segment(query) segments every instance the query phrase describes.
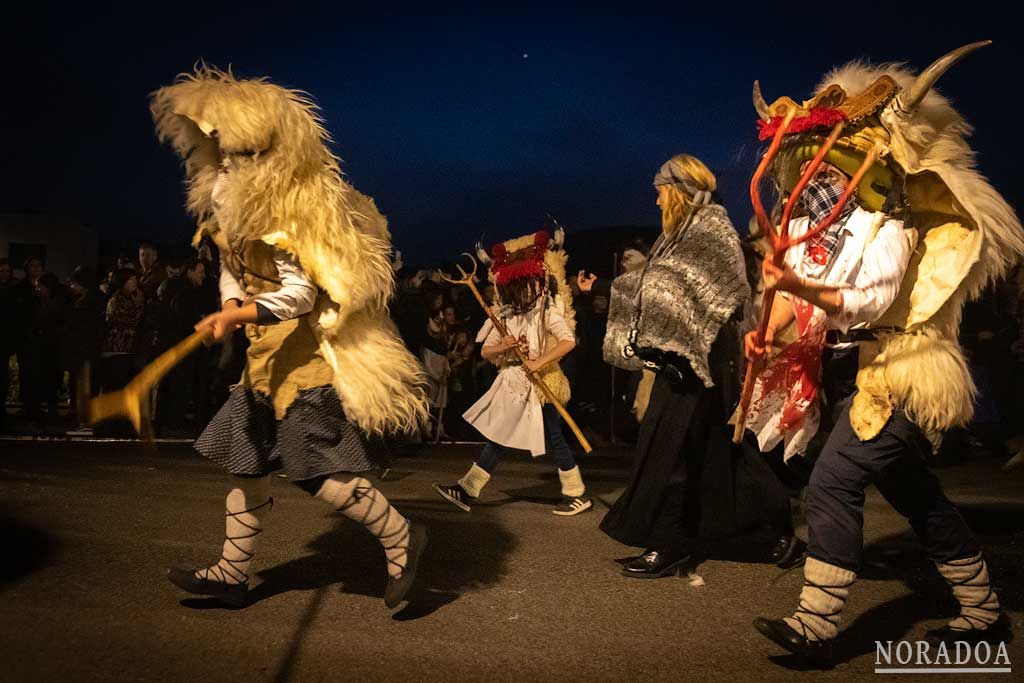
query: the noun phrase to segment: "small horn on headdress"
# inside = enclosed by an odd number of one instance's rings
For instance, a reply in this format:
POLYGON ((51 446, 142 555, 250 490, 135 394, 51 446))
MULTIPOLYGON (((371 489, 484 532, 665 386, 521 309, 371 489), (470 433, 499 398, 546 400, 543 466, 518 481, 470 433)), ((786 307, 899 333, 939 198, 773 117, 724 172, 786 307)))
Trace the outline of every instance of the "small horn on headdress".
POLYGON ((763 96, 759 85, 759 81, 756 79, 753 83, 753 104, 756 111, 761 119, 766 122, 771 119, 771 114, 770 109, 763 96))
POLYGON ((480 262, 489 265, 492 260, 487 250, 483 248, 481 242, 478 242, 475 247, 476 254, 480 262))
POLYGON ((910 89, 897 95, 893 104, 896 111, 902 114, 910 114, 914 112, 942 75, 964 57, 978 49, 992 44, 992 40, 983 40, 963 46, 948 53, 934 62, 919 75, 910 89))
POLYGON ((553 244, 554 249, 562 249, 564 245, 565 237, 565 233, 563 228, 559 224, 554 231, 553 244))

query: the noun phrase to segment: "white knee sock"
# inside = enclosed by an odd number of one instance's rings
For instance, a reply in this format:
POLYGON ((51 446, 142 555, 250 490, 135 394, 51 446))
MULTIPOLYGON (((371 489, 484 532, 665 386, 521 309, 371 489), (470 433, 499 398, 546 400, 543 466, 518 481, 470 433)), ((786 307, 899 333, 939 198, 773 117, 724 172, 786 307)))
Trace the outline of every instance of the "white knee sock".
POLYGON ((197 578, 231 584, 247 583, 249 579, 248 571, 254 557, 258 538, 263 528, 263 519, 272 507, 273 501, 269 494, 270 488, 270 476, 258 478, 239 478, 236 482, 236 487, 229 492, 226 499, 226 519, 225 540, 220 561, 216 565, 196 571, 197 578))
POLYGON ((857 576, 854 572, 808 557, 804 567, 805 581, 800 597, 798 608, 794 615, 783 620, 809 640, 825 640, 837 637, 840 616, 848 595, 850 586, 855 582, 857 576))
POLYGON ((559 469, 558 473, 561 485, 561 491, 563 495, 571 498, 580 497, 585 493, 585 486, 581 476, 580 470, 577 464, 572 469, 564 471, 559 469))
POLYGON ((488 482, 491 476, 488 472, 474 463, 464 477, 458 480, 458 484, 471 496, 475 498, 479 496, 483 488, 488 482))
POLYGON ((409 539, 409 523, 366 478, 356 477, 347 482, 337 475, 327 479, 315 496, 325 501, 347 517, 363 525, 381 542, 386 554, 388 572, 393 577, 398 578, 405 569, 409 539))
POLYGON ((961 614, 947 625, 952 629, 963 630, 986 629, 998 620, 1000 613, 1000 605, 997 597, 992 589, 986 563, 980 553, 973 557, 956 560, 944 564, 936 563, 939 572, 951 586, 954 596, 961 606, 961 614))

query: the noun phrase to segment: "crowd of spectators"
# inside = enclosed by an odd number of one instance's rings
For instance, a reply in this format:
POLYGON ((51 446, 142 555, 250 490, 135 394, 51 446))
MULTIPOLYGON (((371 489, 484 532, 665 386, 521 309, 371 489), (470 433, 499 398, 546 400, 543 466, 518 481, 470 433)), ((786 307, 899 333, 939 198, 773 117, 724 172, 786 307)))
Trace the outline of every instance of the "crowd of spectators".
MULTIPOLYGON (((0 397, 6 397, 8 410, 0 411, 0 429, 46 430, 77 424, 73 397, 84 366, 93 369, 87 382, 92 393, 120 388, 145 364, 192 332, 195 323, 219 307, 217 287, 218 264, 210 247, 162 257, 155 246, 146 242, 138 248, 137 260, 123 254, 100 278, 88 267, 80 267, 63 283, 36 257, 16 265, 0 257, 0 305, 7 318, 0 331, 0 360, 10 372, 0 372, 0 397)), ((495 367, 482 359, 476 337, 487 316, 466 287, 446 282, 439 271, 401 268, 396 273, 396 293, 390 311, 409 350, 420 359, 428 377, 432 420, 428 431, 417 437, 428 442, 478 440, 460 415, 489 388, 496 375, 495 367)), ((1024 449, 1024 438, 1015 418, 1024 398, 1024 269, 1020 269, 966 309, 960 335, 980 394, 973 423, 947 440, 947 451, 1009 455, 1024 449)), ((609 302, 606 292, 591 292, 570 273, 576 316, 577 347, 561 362, 574 394, 569 410, 595 440, 630 440, 636 435, 636 423, 631 414, 639 374, 615 370, 603 362, 602 351, 609 302)), ((161 436, 195 436, 208 421, 240 374, 246 338, 238 332, 227 345, 196 352, 168 374, 153 397, 155 427, 161 436)), ((618 250, 618 272, 644 267, 648 244, 633 239, 618 250)), ((748 276, 756 293, 763 252, 757 242, 747 242, 748 276)), ((478 285, 487 303, 494 302, 494 288, 481 276, 478 285)), ((756 318, 757 293, 747 313, 747 325, 756 318)))
MULTIPOLYGON (((215 264, 208 249, 162 258, 154 244, 144 243, 138 248, 138 261, 124 254, 100 277, 90 267, 80 266, 63 282, 47 270, 43 260, 33 256, 21 265, 21 278, 7 259, 0 259, 0 305, 7 315, 0 344, 4 372, 0 372, 0 394, 9 405, 21 403, 21 414, 8 415, 8 410, 0 411, 0 428, 44 432, 80 426, 73 397, 81 382, 86 392, 108 391, 122 387, 149 361, 191 332, 195 322, 218 307, 215 264)), ((192 435, 209 415, 213 399, 209 389, 216 386, 210 365, 221 360, 202 350, 164 379, 153 400, 157 428, 163 434, 192 435)))

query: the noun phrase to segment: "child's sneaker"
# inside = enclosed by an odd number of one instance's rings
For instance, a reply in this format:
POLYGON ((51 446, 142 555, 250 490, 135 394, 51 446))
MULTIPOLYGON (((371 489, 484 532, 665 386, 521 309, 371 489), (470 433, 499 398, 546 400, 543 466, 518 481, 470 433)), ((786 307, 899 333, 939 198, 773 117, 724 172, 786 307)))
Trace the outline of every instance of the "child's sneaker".
POLYGON ((553 514, 564 516, 570 516, 578 514, 590 509, 592 506, 592 501, 588 498, 579 496, 575 497, 563 496, 562 500, 554 507, 553 514))
POLYGON ((474 499, 457 483, 450 485, 442 485, 435 482, 432 487, 444 498, 464 511, 468 512, 472 510, 468 502, 474 499))

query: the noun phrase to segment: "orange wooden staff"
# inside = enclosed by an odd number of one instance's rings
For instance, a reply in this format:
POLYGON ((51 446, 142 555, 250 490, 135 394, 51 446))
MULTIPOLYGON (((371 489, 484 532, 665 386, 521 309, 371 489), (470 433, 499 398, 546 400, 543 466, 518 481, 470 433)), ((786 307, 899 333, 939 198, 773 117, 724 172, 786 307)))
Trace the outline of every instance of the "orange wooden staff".
MULTIPOLYGON (((775 230, 768 217, 760 197, 760 183, 771 162, 777 155, 783 138, 797 111, 792 106, 786 113, 774 135, 772 142, 762 159, 751 181, 750 188, 751 200, 762 234, 766 235, 771 246, 770 258, 776 267, 782 268, 787 250, 819 234, 830 226, 841 214, 844 207, 859 185, 866 173, 884 151, 880 144, 876 144, 869 152, 846 188, 838 203, 826 218, 798 238, 790 238, 789 225, 793 209, 805 187, 815 175, 828 152, 836 142, 845 126, 843 121, 836 123, 829 135, 805 170, 790 194, 784 210, 779 229, 775 230)), ((735 417, 733 442, 739 444, 742 440, 755 383, 766 362, 767 351, 748 362, 744 383, 735 417)), ((776 291, 772 288, 764 290, 757 333, 758 346, 763 347, 776 291)))

